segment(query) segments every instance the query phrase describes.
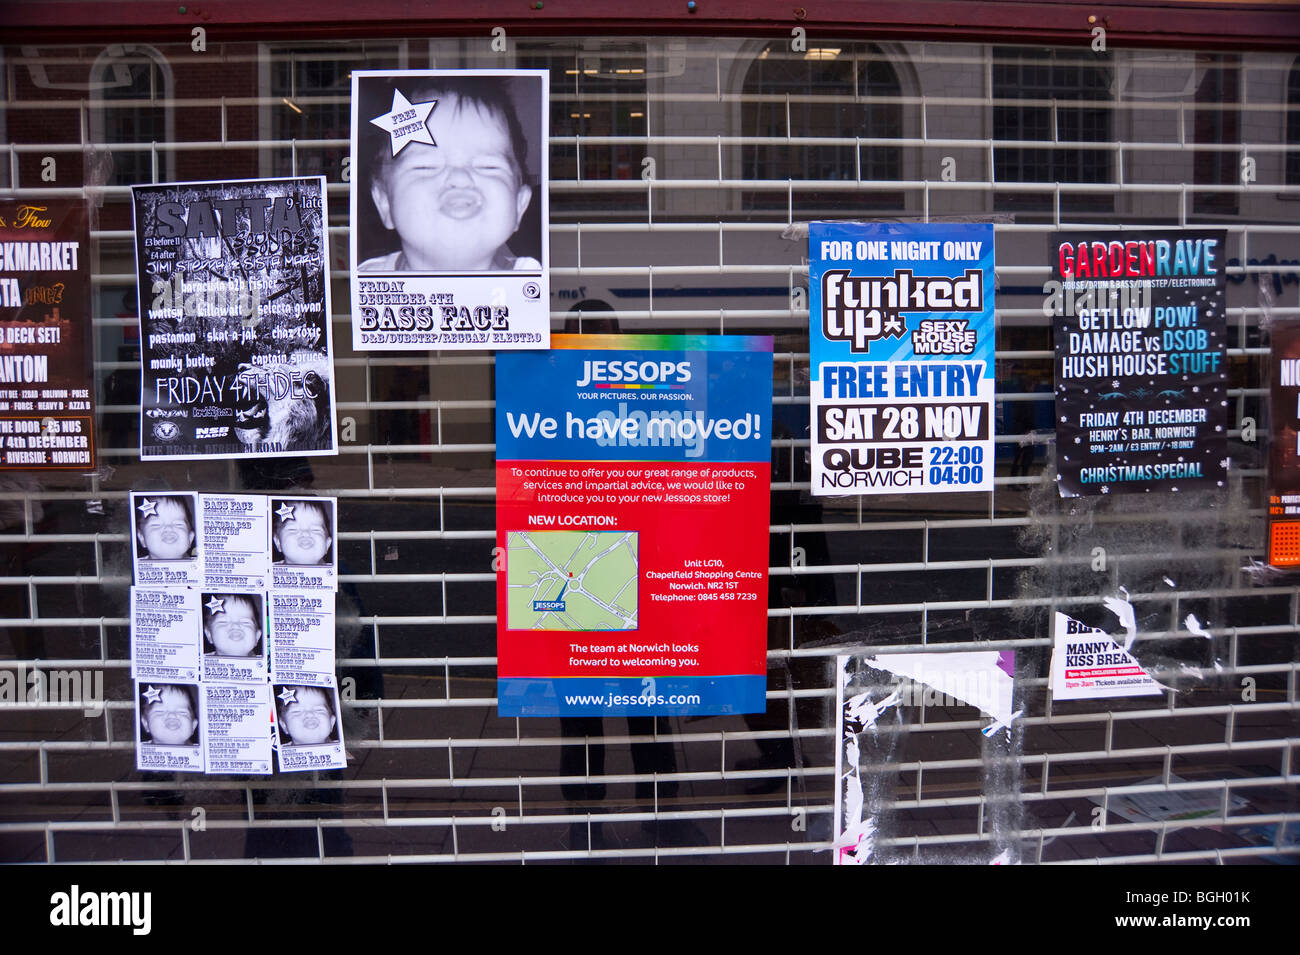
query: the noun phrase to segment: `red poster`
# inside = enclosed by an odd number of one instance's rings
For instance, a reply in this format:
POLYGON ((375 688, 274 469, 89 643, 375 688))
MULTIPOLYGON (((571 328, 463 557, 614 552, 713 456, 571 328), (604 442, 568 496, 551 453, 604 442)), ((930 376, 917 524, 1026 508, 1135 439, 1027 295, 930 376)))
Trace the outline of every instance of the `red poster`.
POLYGON ((0 200, 0 470, 94 469, 94 388, 91 357, 88 216, 85 202, 64 199, 0 200))

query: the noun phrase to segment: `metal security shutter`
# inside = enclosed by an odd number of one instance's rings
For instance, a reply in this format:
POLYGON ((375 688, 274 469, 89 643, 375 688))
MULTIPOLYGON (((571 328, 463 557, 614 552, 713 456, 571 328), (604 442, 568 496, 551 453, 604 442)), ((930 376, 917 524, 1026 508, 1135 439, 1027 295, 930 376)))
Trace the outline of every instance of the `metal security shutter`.
POLYGON ((873 770, 889 804, 876 847, 887 860, 985 862, 1004 850, 1022 862, 1259 861, 1297 852, 1297 587, 1262 572, 1267 324, 1300 316, 1295 56, 870 42, 820 37, 793 51, 789 39, 512 39, 502 55, 484 38, 251 44, 4 47, 4 185, 25 197, 86 196, 95 208, 95 336, 102 464, 93 476, 0 476, 0 670, 102 673, 106 709, 24 700, 0 708, 0 858, 8 861, 165 860, 788 862, 825 864, 833 830, 835 654, 862 650, 1015 649, 1020 718, 1008 742, 980 737, 981 714, 967 707, 907 707, 873 770), (751 332, 776 335, 767 713, 746 718, 503 720, 495 715, 493 356, 353 354, 346 308, 348 72, 355 68, 548 67, 552 78, 552 319, 555 330, 751 332), (349 768, 314 778, 171 777, 135 771, 128 652, 128 490, 158 488, 274 490, 292 485, 340 497, 339 673, 348 702, 349 768), (341 455, 305 463, 141 465, 136 454, 139 360, 127 183, 320 173, 329 177, 341 455), (809 491, 806 223, 811 219, 932 218, 996 222, 999 338, 999 478, 992 494, 811 498, 809 491), (1053 453, 1050 320, 1043 311, 1047 234, 1060 226, 1214 226, 1228 229, 1232 481, 1219 495, 1061 501, 1048 474, 1053 453), (1115 628, 1101 601, 1123 587, 1170 690, 1163 698, 1049 704, 1045 678, 1053 610, 1115 628), (1093 811, 1145 793, 1211 796, 1215 806, 1193 819, 1129 818, 1093 811), (1188 612, 1209 626, 1210 641, 1185 630, 1188 612))

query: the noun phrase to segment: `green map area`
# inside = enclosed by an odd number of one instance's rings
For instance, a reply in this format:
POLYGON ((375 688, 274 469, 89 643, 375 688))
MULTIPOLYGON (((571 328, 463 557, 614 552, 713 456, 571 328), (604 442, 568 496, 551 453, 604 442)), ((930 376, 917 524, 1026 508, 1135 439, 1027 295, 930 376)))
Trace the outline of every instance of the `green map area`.
POLYGON ((508 533, 507 577, 508 581, 508 628, 515 629, 586 631, 633 630, 637 628, 638 536, 637 532, 519 531, 508 533))

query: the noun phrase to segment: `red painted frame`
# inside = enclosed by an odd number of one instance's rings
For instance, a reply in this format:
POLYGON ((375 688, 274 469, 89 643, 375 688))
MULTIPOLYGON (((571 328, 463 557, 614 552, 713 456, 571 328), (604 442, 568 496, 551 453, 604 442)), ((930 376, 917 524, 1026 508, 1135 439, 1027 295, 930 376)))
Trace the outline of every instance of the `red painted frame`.
POLYGON ((1300 50, 1300 3, 1295 0, 1096 0, 1090 4, 1059 0, 783 0, 695 0, 692 10, 689 0, 607 0, 595 21, 585 0, 400 0, 368 0, 364 4, 331 0, 10 0, 0 4, 0 20, 7 42, 62 43, 111 40, 188 41, 193 26, 205 26, 212 41, 345 37, 476 35, 495 25, 526 35, 654 34, 691 35, 787 33, 796 26, 841 37, 1089 44, 1095 26, 1105 27, 1108 46, 1300 50))

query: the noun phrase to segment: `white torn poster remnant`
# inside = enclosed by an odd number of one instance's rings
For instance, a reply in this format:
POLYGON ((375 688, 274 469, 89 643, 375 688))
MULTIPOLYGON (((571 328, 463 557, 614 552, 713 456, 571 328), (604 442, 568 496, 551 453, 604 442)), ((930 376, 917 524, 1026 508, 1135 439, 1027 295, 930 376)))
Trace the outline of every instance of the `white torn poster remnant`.
MULTIPOLYGON (((1054 616, 1054 645, 1051 664, 1051 686, 1054 700, 1065 700, 1158 695, 1163 688, 1144 670, 1133 656, 1104 631, 1084 624, 1058 611, 1054 616)), ((1130 612, 1133 608, 1124 601, 1130 612)))
POLYGON ((865 658, 865 662, 871 666, 931 687, 948 697, 979 709, 994 720, 994 729, 1007 726, 1019 714, 1011 712, 1014 681, 1014 651, 961 651, 956 652, 891 654, 865 658))
POLYGON ((1185 617, 1184 625, 1189 632, 1207 639, 1212 639, 1212 635, 1204 628, 1195 614, 1190 613, 1185 617))
POLYGON ((1125 639, 1123 648, 1126 652, 1131 648, 1136 636, 1136 626, 1135 611, 1128 599, 1128 592, 1121 587, 1119 597, 1107 597, 1103 599, 1104 604, 1118 619, 1125 632, 1125 639))
POLYGON ((838 833, 833 845, 832 862, 837 865, 864 865, 870 862, 874 846, 876 827, 874 816, 865 813, 865 797, 861 773, 861 752, 857 737, 860 732, 875 731, 877 720, 886 710, 900 703, 900 695, 897 689, 876 703, 867 691, 844 699, 848 678, 849 655, 837 656, 837 709, 840 727, 840 743, 836 751, 836 772, 837 784, 834 816, 838 833))
POLYGON ((981 731, 983 736, 991 738, 1000 730, 1005 731, 1009 740, 1010 736, 1010 721, 1015 719, 1023 715, 1024 709, 1014 711, 1007 722, 996 721, 981 731))

